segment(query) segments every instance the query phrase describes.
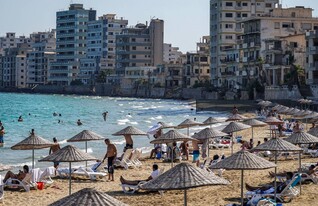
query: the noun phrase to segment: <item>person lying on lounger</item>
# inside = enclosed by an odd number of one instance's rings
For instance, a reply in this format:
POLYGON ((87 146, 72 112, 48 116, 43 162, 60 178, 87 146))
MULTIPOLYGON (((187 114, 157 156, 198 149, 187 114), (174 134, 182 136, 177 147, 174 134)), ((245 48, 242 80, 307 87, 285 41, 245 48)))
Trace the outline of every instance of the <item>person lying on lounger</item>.
MULTIPOLYGON (((318 170, 318 166, 312 165, 310 165, 308 169, 304 170, 302 170, 302 173, 306 173, 306 174, 314 176, 318 176, 317 172, 318 170)), ((286 172, 282 172, 284 173, 278 173, 277 172, 276 177, 280 176, 278 177, 284 176, 282 177, 286 176, 286 172)), ((269 172, 269 174, 271 177, 275 177, 275 173, 271 172, 269 172)), ((295 174, 293 173, 298 173, 298 171, 295 171, 291 173, 295 174)))
POLYGON ((121 175, 120 180, 122 184, 133 185, 137 185, 141 182, 145 181, 149 181, 153 179, 154 179, 159 176, 159 174, 158 165, 156 164, 153 165, 153 170, 151 174, 147 179, 143 180, 128 180, 124 179, 121 175))
POLYGON ((10 178, 18 179, 18 180, 22 181, 29 172, 29 167, 26 165, 23 166, 23 171, 19 170, 19 173, 18 174, 14 174, 12 171, 8 171, 6 174, 4 180, 3 178, 3 183, 4 183, 10 178))
MULTIPOLYGON (((255 186, 251 186, 247 184, 246 185, 246 189, 249 191, 251 191, 264 194, 271 194, 275 192, 274 183, 275 182, 271 182, 271 183, 266 185, 254 187, 255 186)), ((291 172, 287 172, 286 175, 287 180, 284 182, 277 182, 277 193, 279 193, 284 190, 285 187, 289 184, 293 177, 293 173, 291 172)))

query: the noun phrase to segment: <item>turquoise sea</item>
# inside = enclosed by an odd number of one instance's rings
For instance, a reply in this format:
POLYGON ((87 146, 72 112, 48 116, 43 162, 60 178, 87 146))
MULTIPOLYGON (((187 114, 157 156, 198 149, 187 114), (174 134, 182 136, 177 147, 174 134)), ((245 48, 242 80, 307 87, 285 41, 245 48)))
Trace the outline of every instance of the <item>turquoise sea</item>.
MULTIPOLYGON (((62 147, 69 144, 65 141, 85 129, 93 131, 103 136, 111 139, 117 146, 119 151, 122 151, 125 142, 123 137, 119 136, 110 135, 130 125, 134 126, 144 131, 146 131, 155 124, 160 121, 176 125, 188 118, 192 119, 195 118, 199 121, 203 121, 211 116, 216 117, 225 117, 226 114, 215 112, 204 112, 196 113, 195 108, 191 107, 187 101, 156 99, 150 99, 88 96, 66 95, 19 94, 13 93, 0 93, 0 118, 5 128, 6 133, 4 137, 5 145, 0 150, 0 164, 16 167, 25 164, 31 165, 32 157, 32 151, 27 150, 23 151, 11 150, 10 147, 27 137, 32 128, 35 129, 36 134, 51 141, 56 136, 62 147), (108 111, 107 121, 103 121, 102 112, 108 111), (76 123, 79 118, 84 125, 78 127, 76 123), (21 114, 23 118, 23 122, 16 121, 21 114), (53 116, 54 112, 62 114, 59 116, 53 116)), ((105 153, 105 144, 101 141, 92 141, 88 143, 88 152, 101 159, 105 153)), ((144 152, 148 151, 153 147, 148 143, 153 137, 134 136, 134 147, 141 148, 144 152)), ((35 150, 35 163, 36 167, 43 167, 50 163, 37 162, 37 160, 47 155, 49 149, 35 150)), ((81 149, 85 149, 85 143, 71 143, 81 149)), ((191 133, 203 129, 197 127, 190 130, 191 133)), ((187 130, 179 130, 185 133, 187 130)))

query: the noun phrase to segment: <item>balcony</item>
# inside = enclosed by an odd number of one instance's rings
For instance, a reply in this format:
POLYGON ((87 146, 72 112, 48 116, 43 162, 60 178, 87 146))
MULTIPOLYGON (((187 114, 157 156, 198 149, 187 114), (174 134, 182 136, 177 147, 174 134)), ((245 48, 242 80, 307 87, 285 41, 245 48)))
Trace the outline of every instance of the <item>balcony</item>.
POLYGON ((224 76, 235 76, 235 72, 233 71, 227 71, 225 72, 221 72, 221 75, 224 76))
POLYGON ((318 46, 312 46, 307 48, 307 53, 311 55, 314 54, 318 54, 318 46))
POLYGON ((309 70, 317 70, 318 72, 318 61, 313 62, 315 63, 310 63, 310 67, 309 70))

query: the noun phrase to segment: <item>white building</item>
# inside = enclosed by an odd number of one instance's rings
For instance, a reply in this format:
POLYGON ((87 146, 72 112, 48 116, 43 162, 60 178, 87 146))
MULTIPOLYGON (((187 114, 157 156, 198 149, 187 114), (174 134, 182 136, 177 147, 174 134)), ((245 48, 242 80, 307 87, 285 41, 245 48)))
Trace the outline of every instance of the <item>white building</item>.
POLYGON ((171 64, 175 64, 180 63, 180 58, 181 58, 183 54, 180 50, 179 52, 179 47, 174 47, 170 44, 166 43, 164 43, 163 48, 164 49, 163 54, 163 59, 164 63, 171 64))

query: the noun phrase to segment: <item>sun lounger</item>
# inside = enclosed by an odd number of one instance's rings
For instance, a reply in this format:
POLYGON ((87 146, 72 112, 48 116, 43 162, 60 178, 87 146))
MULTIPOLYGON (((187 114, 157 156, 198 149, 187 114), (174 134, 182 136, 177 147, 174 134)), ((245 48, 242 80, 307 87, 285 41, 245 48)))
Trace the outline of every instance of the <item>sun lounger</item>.
POLYGON ((80 167, 72 173, 72 176, 83 176, 91 179, 92 180, 96 180, 104 177, 108 174, 104 172, 96 172, 89 167, 80 167))
POLYGON ((39 180, 39 182, 45 182, 43 183, 47 186, 49 186, 54 182, 51 177, 54 177, 55 175, 55 168, 52 166, 50 167, 45 168, 42 172, 41 170, 41 172, 39 180))
POLYGON ((22 181, 18 179, 13 178, 9 178, 4 184, 4 186, 12 188, 22 188, 27 192, 29 192, 31 187, 37 188, 35 187, 37 186, 32 183, 31 182, 31 173, 28 173, 22 181))
POLYGON ((128 169, 130 167, 134 167, 134 164, 129 160, 131 159, 129 159, 132 153, 132 149, 127 149, 124 153, 121 160, 116 160, 114 164, 114 166, 123 167, 126 169, 128 169))
MULTIPOLYGON (((284 202, 288 202, 291 200, 299 194, 299 191, 297 187, 296 189, 296 185, 300 182, 301 178, 301 176, 299 175, 295 175, 290 182, 281 192, 276 194, 276 197, 279 201, 284 202)), ((253 198, 253 196, 258 195, 258 196, 260 195, 263 197, 268 197, 275 198, 275 194, 274 193, 266 194, 260 194, 260 191, 256 191, 258 190, 254 191, 249 191, 246 193, 246 197, 249 199, 253 198)))
POLYGON ((135 167, 139 167, 143 165, 142 164, 139 160, 140 157, 142 152, 138 149, 135 149, 132 153, 130 160, 131 164, 132 162, 135 167))

